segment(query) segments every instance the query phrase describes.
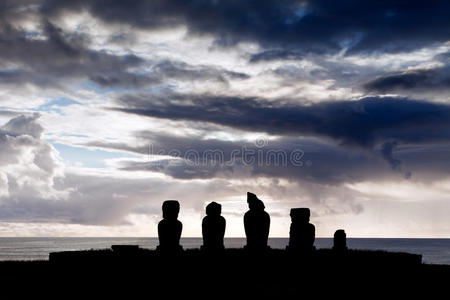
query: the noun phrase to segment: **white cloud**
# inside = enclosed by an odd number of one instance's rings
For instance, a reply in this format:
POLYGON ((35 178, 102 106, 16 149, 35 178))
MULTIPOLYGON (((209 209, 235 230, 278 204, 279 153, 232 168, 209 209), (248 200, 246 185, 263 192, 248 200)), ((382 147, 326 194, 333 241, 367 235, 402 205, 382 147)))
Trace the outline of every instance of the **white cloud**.
POLYGON ((7 197, 9 196, 8 185, 8 179, 6 174, 2 172, 0 172, 0 197, 7 197))
POLYGON ((0 161, 3 195, 7 195, 10 197, 26 194, 26 196, 39 196, 45 198, 58 198, 66 195, 64 191, 58 191, 54 189, 54 179, 62 175, 62 166, 59 159, 58 154, 54 148, 41 138, 43 127, 37 123, 38 114, 34 114, 30 116, 21 115, 12 119, 0 128, 0 161))
POLYGON ((388 71, 397 71, 412 67, 419 68, 429 65, 431 60, 433 60, 436 55, 450 51, 450 46, 446 44, 442 44, 438 46, 426 47, 414 51, 395 53, 394 54, 378 53, 370 55, 355 55, 347 56, 337 55, 329 58, 329 61, 354 64, 362 67, 371 66, 388 71))

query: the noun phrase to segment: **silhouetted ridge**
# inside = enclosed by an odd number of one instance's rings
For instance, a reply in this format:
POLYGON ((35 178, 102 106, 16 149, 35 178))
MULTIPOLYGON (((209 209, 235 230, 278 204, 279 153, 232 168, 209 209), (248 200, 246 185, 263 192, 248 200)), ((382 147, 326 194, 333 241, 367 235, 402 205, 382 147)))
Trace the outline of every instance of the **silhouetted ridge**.
MULTIPOLYGON (((341 255, 330 249, 319 249, 306 256, 293 255, 284 249, 269 249, 259 252, 249 251, 245 249, 226 249, 213 255, 198 249, 188 249, 168 255, 162 252, 134 247, 126 249, 114 245, 113 249, 52 253, 45 271, 53 279, 52 283, 55 288, 65 286, 66 291, 73 287, 72 282, 78 282, 76 286, 83 288, 90 284, 101 293, 112 292, 120 288, 127 294, 137 291, 142 295, 159 293, 168 298, 172 296, 183 297, 191 296, 195 299, 202 298, 229 297, 233 299, 261 297, 270 297, 274 299, 301 298, 308 295, 305 289, 330 296, 345 285, 345 295, 354 292, 359 288, 370 291, 379 289, 388 290, 391 285, 399 289, 399 284, 408 282, 412 279, 417 280, 422 273, 421 255, 375 251, 348 250, 345 255, 341 255), (106 286, 99 289, 101 282, 106 286)), ((400 290, 407 291, 404 285, 400 290)))
MULTIPOLYGON (((251 299, 269 297, 276 299, 304 298, 308 296, 307 291, 318 291, 328 297, 346 296, 351 291, 360 299, 361 294, 357 292, 359 288, 370 292, 372 297, 373 291, 398 289, 403 297, 406 292, 411 292, 413 286, 420 286, 431 278, 435 281, 449 278, 444 275, 449 269, 436 269, 423 268, 421 255, 375 251, 353 250, 347 248, 346 233, 342 228, 335 231, 332 249, 315 249, 315 226, 310 223, 310 210, 306 208, 291 208, 290 213, 291 219, 289 243, 286 249, 272 249, 267 246, 270 224, 270 216, 265 210, 264 204, 255 194, 248 192, 247 199, 249 209, 244 216, 244 224, 247 241, 245 249, 224 249, 224 238, 226 222, 221 213, 221 205, 215 202, 209 203, 206 207, 206 214, 202 222, 203 245, 201 249, 191 249, 183 250, 179 243, 183 225, 178 219, 180 204, 175 200, 165 200, 162 206, 163 218, 158 225, 159 245, 156 250, 143 249, 136 245, 113 245, 110 249, 51 253, 48 264, 36 267, 50 277, 52 286, 65 291, 74 289, 72 282, 82 279, 84 284, 76 284, 84 288, 90 283, 92 288, 103 295, 107 291, 116 296, 114 292, 118 287, 123 287, 126 296, 134 291, 138 291, 139 296, 147 295, 150 285, 152 294, 161 293, 165 298, 202 297, 210 299, 225 296, 233 299, 238 298, 251 299), (335 291, 346 291, 340 295, 335 291), (101 289, 99 283, 104 284, 101 289)), ((383 298, 391 294, 382 293, 383 298)))

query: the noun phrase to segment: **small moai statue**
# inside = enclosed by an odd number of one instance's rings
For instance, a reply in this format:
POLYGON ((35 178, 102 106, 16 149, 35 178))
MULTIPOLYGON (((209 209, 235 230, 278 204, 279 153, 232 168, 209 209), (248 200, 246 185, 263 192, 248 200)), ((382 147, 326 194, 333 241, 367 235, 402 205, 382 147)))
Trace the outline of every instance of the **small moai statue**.
POLYGON ((182 246, 179 244, 182 231, 182 223, 177 219, 179 214, 180 206, 179 202, 175 200, 168 200, 163 202, 162 208, 163 214, 163 220, 159 221, 158 228, 159 245, 157 248, 158 251, 165 252, 177 252, 182 250, 182 246))
POLYGON ((310 219, 310 212, 309 208, 293 208, 290 212, 291 219, 290 232, 290 236, 288 250, 298 252, 307 253, 315 250, 314 244, 315 238, 315 227, 313 224, 309 223, 310 219))
POLYGON ((213 252, 220 251, 224 249, 224 237, 226 225, 226 220, 221 214, 221 205, 215 202, 212 202, 206 206, 206 215, 203 219, 202 223, 202 227, 203 243, 202 250, 213 252))
POLYGON ((333 250, 342 252, 347 250, 346 238, 346 234, 344 230, 343 229, 339 229, 334 233, 333 246, 333 250))
POLYGON ((254 251, 262 251, 267 250, 268 246, 268 238, 270 227, 270 217, 268 213, 264 210, 265 208, 264 204, 255 194, 248 192, 247 195, 247 200, 249 207, 249 211, 246 212, 244 216, 244 224, 247 241, 246 249, 254 251))

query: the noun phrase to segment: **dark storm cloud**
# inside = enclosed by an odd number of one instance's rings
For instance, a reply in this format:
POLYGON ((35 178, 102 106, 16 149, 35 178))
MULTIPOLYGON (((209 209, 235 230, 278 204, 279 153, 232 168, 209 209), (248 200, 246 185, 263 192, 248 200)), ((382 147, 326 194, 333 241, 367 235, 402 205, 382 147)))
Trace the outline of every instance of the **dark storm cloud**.
POLYGON ((27 0, 2 0, 0 4, 0 24, 2 25, 6 24, 15 23, 28 19, 37 13, 34 5, 39 5, 43 3, 42 1, 37 1, 33 3, 27 0))
POLYGON ((198 65, 196 66, 190 65, 186 63, 178 61, 163 60, 156 63, 152 67, 150 71, 160 78, 172 78, 190 80, 208 80, 212 79, 218 81, 225 82, 229 79, 246 79, 250 77, 246 74, 237 72, 228 71, 218 67, 198 65))
POLYGON ((0 74, 3 83, 12 83, 21 84, 25 82, 29 82, 41 85, 56 85, 57 78, 78 77, 90 77, 94 80, 103 76, 138 77, 138 76, 128 72, 128 69, 142 64, 144 60, 134 55, 123 55, 119 56, 100 51, 95 51, 88 48, 87 37, 74 33, 65 32, 50 22, 46 21, 42 24, 43 34, 47 39, 38 39, 30 38, 25 31, 7 25, 0 27, 0 61, 17 64, 17 68, 10 70, 3 70, 0 74))
POLYGON ((49 74, 41 74, 37 75, 36 73, 30 71, 18 70, 9 70, 5 71, 0 71, 0 85, 22 85, 27 83, 31 83, 37 86, 44 87, 59 87, 60 85, 55 79, 54 77, 49 74))
POLYGON ((305 56, 301 53, 295 52, 294 51, 282 50, 269 50, 255 54, 251 56, 249 62, 254 63, 264 61, 268 61, 281 59, 288 60, 295 60, 303 58, 305 56))
POLYGON ((14 69, 8 69, 0 70, 0 83, 5 84, 18 84, 31 83, 41 86, 58 86, 58 81, 62 78, 87 78, 103 87, 139 87, 160 84, 166 79, 193 80, 214 80, 225 83, 230 79, 244 79, 249 78, 246 74, 228 71, 217 67, 207 66, 193 66, 186 63, 166 60, 158 61, 147 61, 133 54, 123 55, 116 55, 103 51, 89 50, 89 38, 80 34, 66 32, 49 21, 43 21, 42 26, 44 39, 30 38, 29 33, 8 24, 0 25, 0 62, 17 64, 14 69), (133 73, 133 68, 147 66, 151 69, 146 73, 133 73))
POLYGON ((397 143, 395 142, 385 142, 382 146, 381 152, 384 158, 389 162, 393 170, 400 168, 401 161, 392 157, 392 154, 394 149, 397 145, 397 143))
POLYGON ((139 74, 135 74, 127 72, 117 72, 109 72, 107 73, 90 75, 89 78, 90 80, 103 87, 140 87, 153 85, 162 83, 160 79, 154 76, 148 76, 139 74))
POLYGON ((386 154, 383 148, 369 151, 347 147, 339 147, 334 144, 312 139, 285 137, 272 140, 248 141, 227 141, 215 139, 203 139, 199 137, 185 137, 166 134, 156 134, 149 132, 136 132, 140 147, 122 143, 93 142, 83 145, 85 146, 126 151, 142 154, 146 157, 149 152, 152 157, 161 157, 155 161, 144 159, 140 161, 121 161, 116 167, 129 171, 147 171, 163 173, 174 178, 183 179, 191 179, 200 178, 205 179, 218 177, 227 178, 238 178, 261 177, 285 179, 302 182, 313 182, 323 184, 338 184, 393 177, 397 177, 401 169, 397 167, 393 173, 390 167, 395 154, 395 148, 390 149, 390 153, 386 154))
POLYGON ((44 1, 41 10, 44 15, 52 17, 58 16, 70 11, 88 10, 95 16, 108 23, 125 23, 136 27, 155 30, 182 25, 187 25, 189 33, 199 35, 207 34, 215 36, 217 45, 229 46, 241 41, 257 41, 267 49, 277 49, 281 48, 301 52, 335 52, 348 47, 353 53, 362 52, 385 51, 389 52, 406 51, 447 41, 450 34, 450 20, 447 13, 450 9, 450 3, 444 0, 426 1, 370 1, 348 0, 335 1, 325 0, 305 1, 271 0, 249 1, 214 1, 204 0, 186 2, 181 0, 158 0, 154 1, 136 0, 131 1, 109 0, 98 1, 78 0, 69 1, 44 1))
POLYGON ((445 63, 449 64, 450 62, 450 51, 443 53, 441 53, 435 56, 436 59, 444 63, 445 63))
POLYGON ((208 81, 213 80, 221 83, 228 84, 228 79, 246 79, 250 77, 243 73, 228 71, 218 67, 208 66, 195 66, 179 61, 162 60, 160 61, 148 61, 149 69, 145 74, 139 74, 127 72, 122 72, 112 71, 90 76, 90 79, 100 85, 106 87, 122 86, 129 87, 139 87, 158 84, 162 84, 171 79, 187 81, 196 81, 194 80, 208 81))
POLYGON ((163 96, 129 95, 118 99, 119 106, 115 110, 134 114, 166 119, 205 122, 256 132, 264 132, 275 135, 294 136, 319 136, 331 138, 345 144, 366 147, 371 147, 378 142, 390 139, 408 143, 447 142, 450 136, 450 105, 387 97, 381 98, 375 97, 352 101, 325 102, 308 105, 283 104, 252 98, 176 95, 169 95, 163 96))
POLYGON ((393 91, 410 90, 422 90, 435 92, 437 91, 450 89, 450 67, 447 67, 409 71, 398 74, 387 75, 379 77, 368 82, 363 86, 366 90, 373 91, 380 93, 385 93, 393 91))
MULTIPOLYGON (((1 70, 0 79, 3 84, 22 84, 28 82, 41 86, 56 86, 59 78, 75 77, 86 78, 103 87, 139 87, 162 84, 165 79, 192 80, 208 79, 226 83, 230 79, 246 79, 248 75, 209 66, 192 66, 181 62, 161 61, 147 62, 133 55, 115 55, 108 52, 89 49, 89 37, 74 32, 68 33, 55 26, 53 21, 60 17, 66 17, 66 13, 87 10, 94 16, 108 23, 124 23, 140 28, 156 30, 187 24, 190 34, 198 35, 209 34, 215 36, 217 45, 231 45, 240 41, 256 41, 263 46, 263 51, 250 56, 251 62, 279 59, 300 59, 310 52, 317 54, 339 51, 348 47, 350 52, 395 51, 409 50, 448 41, 450 22, 444 12, 450 5, 447 1, 432 1, 425 4, 418 1, 399 2, 359 1, 310 1, 302 3, 297 1, 196 1, 187 3, 183 1, 149 1, 137 0, 124 2, 115 0, 91 1, 82 0, 56 1, 41 0, 31 5, 26 1, 5 1, 0 7, 0 60, 20 65, 17 69, 1 70), (24 31, 19 22, 34 17, 42 22, 43 37, 37 38, 41 33, 24 31), (147 64, 151 71, 136 73, 133 68, 147 64)), ((365 88, 378 91, 390 90, 388 85, 401 88, 415 85, 415 81, 423 79, 429 82, 425 87, 446 87, 449 79, 428 71, 421 71, 416 74, 394 74, 367 84, 365 88)))
POLYGON ((150 146, 152 158, 161 157, 156 161, 144 159, 140 161, 123 160, 114 165, 120 169, 130 171, 146 171, 162 173, 177 179, 209 179, 213 178, 242 179, 265 177, 269 178, 286 179, 294 182, 333 185, 361 182, 368 180, 398 180, 402 178, 413 178, 418 181, 428 182, 449 176, 450 162, 449 143, 441 145, 431 144, 427 145, 417 144, 402 145, 394 141, 387 141, 376 146, 371 150, 341 146, 313 139, 286 137, 270 140, 262 148, 249 141, 227 141, 197 137, 185 137, 141 132, 136 134, 140 143, 146 146, 133 146, 129 144, 100 142, 92 142, 84 146, 127 151, 147 155, 150 146), (291 153, 299 154, 293 160, 291 153), (244 147, 247 154, 243 155, 244 147), (237 151, 237 156, 231 153, 237 151))
MULTIPOLYGON (((384 159, 380 149, 369 151, 338 146, 332 143, 327 143, 312 139, 285 137, 267 141, 262 144, 255 141, 227 141, 215 139, 203 139, 199 137, 186 137, 139 132, 135 135, 144 146, 132 146, 122 143, 92 142, 83 146, 128 151, 145 155, 149 152, 152 159, 159 156, 159 160, 144 160, 140 161, 122 160, 115 166, 121 169, 129 171, 148 171, 162 173, 178 179, 240 178, 261 177, 284 179, 301 182, 313 182, 323 184, 338 184, 393 177, 398 178, 398 169, 393 172, 390 167, 390 162, 384 159)), ((390 154, 392 160, 395 154, 393 150, 390 154)))

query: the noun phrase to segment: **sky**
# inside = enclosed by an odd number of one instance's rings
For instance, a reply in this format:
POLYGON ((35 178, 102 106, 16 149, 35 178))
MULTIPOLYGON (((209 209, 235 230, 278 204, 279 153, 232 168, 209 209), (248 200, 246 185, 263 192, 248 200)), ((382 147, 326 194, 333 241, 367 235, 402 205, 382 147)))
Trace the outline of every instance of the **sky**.
POLYGON ((317 237, 329 237, 338 229, 345 229, 348 237, 450 237, 450 32, 450 1, 266 0, 251 1, 235 0, 127 0, 65 0, 1 0, 0 5, 0 236, 157 236, 156 226, 160 218, 163 200, 176 199, 182 204, 179 219, 184 223, 182 237, 201 237, 201 223, 206 205, 212 201, 222 204, 222 213, 227 221, 226 237, 244 237, 243 215, 247 209, 246 192, 253 192, 263 201, 271 217, 270 237, 288 237, 290 224, 289 209, 309 206, 317 237))

